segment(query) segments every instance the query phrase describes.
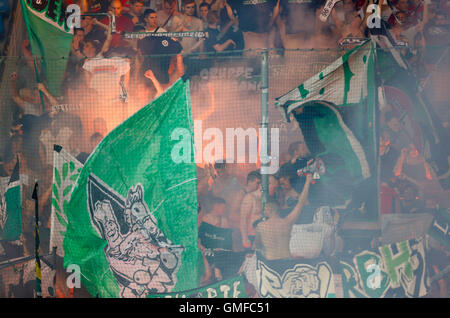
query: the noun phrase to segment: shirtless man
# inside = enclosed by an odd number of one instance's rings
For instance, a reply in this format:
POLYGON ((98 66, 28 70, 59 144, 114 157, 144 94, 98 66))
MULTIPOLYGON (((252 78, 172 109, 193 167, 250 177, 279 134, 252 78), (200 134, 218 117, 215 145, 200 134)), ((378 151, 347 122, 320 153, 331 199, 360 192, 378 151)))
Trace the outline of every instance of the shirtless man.
MULTIPOLYGON (((256 233, 253 224, 256 221, 261 218, 262 214, 261 213, 261 189, 259 186, 256 191, 247 194, 242 201, 241 206, 241 219, 240 226, 242 238, 242 243, 245 248, 250 248, 256 233)), ((273 175, 269 175, 269 197, 273 197, 275 195, 278 185, 278 181, 273 175)))
POLYGON ((289 246, 292 228, 298 218, 307 199, 311 182, 313 178, 311 174, 306 175, 306 182, 300 196, 297 204, 289 215, 282 219, 279 214, 279 209, 276 203, 270 202, 266 204, 264 212, 266 219, 259 223, 256 228, 257 241, 261 243, 262 251, 265 258, 269 260, 284 259, 291 257, 289 246))

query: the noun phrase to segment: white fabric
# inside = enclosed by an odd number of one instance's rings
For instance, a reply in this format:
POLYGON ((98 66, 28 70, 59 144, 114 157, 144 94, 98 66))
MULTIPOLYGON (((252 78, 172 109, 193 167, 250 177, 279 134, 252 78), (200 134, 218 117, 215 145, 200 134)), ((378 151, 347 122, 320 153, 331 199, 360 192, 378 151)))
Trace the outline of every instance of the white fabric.
POLYGON ((92 78, 90 83, 90 87, 98 92, 103 97, 107 96, 110 99, 115 99, 119 97, 121 92, 120 83, 121 76, 127 74, 130 70, 130 64, 128 60, 120 57, 115 57, 110 59, 100 58, 89 59, 84 63, 83 68, 92 74, 92 78))

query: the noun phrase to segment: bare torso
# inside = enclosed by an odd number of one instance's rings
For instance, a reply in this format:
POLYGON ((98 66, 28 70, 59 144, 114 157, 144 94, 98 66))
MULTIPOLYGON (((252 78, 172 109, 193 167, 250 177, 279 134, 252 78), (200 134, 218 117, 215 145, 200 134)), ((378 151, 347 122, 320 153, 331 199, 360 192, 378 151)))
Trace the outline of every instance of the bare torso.
POLYGON ((266 259, 270 260, 291 258, 289 247, 290 238, 292 226, 282 219, 278 217, 272 217, 265 221, 258 224, 256 231, 259 239, 260 239, 263 246, 263 253, 266 259))

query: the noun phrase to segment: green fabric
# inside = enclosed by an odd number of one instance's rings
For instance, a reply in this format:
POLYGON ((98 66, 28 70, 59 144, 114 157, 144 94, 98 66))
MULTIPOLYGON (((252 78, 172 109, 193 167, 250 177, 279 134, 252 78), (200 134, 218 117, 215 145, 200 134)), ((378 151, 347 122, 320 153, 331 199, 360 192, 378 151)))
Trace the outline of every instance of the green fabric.
POLYGON ((346 158, 342 166, 327 166, 327 172, 323 177, 325 181, 331 173, 332 177, 339 170, 345 167, 346 171, 349 173, 348 177, 352 179, 355 183, 360 182, 370 176, 370 169, 364 151, 358 141, 347 126, 344 123, 338 111, 321 103, 316 103, 311 106, 319 113, 313 119, 318 138, 324 146, 325 145, 326 150, 317 156, 321 157, 328 154, 337 154, 342 158, 346 158))
POLYGON ((11 177, 1 178, 0 183, 0 239, 4 241, 14 241, 19 240, 22 230, 21 200, 21 186, 19 176, 19 165, 17 163, 15 168, 11 177))
POLYGON ((67 63, 73 39, 73 34, 65 23, 65 15, 64 8, 59 4, 63 1, 55 2, 58 5, 52 10, 53 12, 49 15, 51 1, 48 1, 45 8, 41 10, 36 10, 33 6, 33 1, 29 1, 21 0, 22 9, 27 29, 33 55, 40 59, 41 63, 41 72, 46 78, 49 92, 55 96, 61 95, 61 84, 64 78, 67 63))
MULTIPOLYGON (((137 296, 142 297, 152 292, 160 292, 167 286, 166 292, 173 292, 195 288, 198 283, 198 267, 197 193, 196 170, 193 150, 190 163, 175 163, 170 154, 177 141, 172 140, 171 135, 176 128, 184 129, 189 132, 188 141, 193 149, 193 125, 190 102, 189 81, 184 82, 180 79, 162 95, 121 124, 102 140, 84 165, 66 210, 68 223, 63 245, 65 254, 64 267, 74 264, 79 265, 82 273, 82 282, 91 295, 102 297, 134 297, 129 293, 145 291, 137 296), (125 268, 122 260, 131 257, 131 252, 110 248, 112 245, 100 235, 90 215, 92 208, 90 208, 87 195, 95 183, 104 184, 111 196, 115 196, 117 204, 109 200, 115 210, 120 209, 120 201, 131 200, 130 193, 135 194, 142 190, 143 204, 154 217, 162 235, 169 240, 167 246, 180 245, 184 247, 176 273, 176 286, 164 283, 155 287, 151 284, 144 286, 135 281, 129 289, 125 288, 123 283, 119 284, 113 273, 112 267, 123 272, 132 271, 136 259, 143 264, 153 264, 151 258, 146 257, 142 260, 138 254, 146 252, 137 248, 132 251, 135 258, 129 261, 130 268, 125 268), (146 290, 148 285, 157 290, 146 290), (116 264, 122 264, 120 268, 116 264)), ((124 237, 137 234, 127 229, 127 233, 121 233, 124 237)), ((155 273, 161 273, 153 267, 150 271, 150 276, 155 277, 155 273)), ((145 247, 147 243, 139 236, 138 243, 145 247)), ((115 216, 119 222, 126 218, 124 214, 115 216)), ((149 273, 139 272, 147 279, 149 273)), ((157 245, 160 241, 155 239, 152 244, 157 245)), ((175 260, 172 253, 170 259, 165 261, 175 260)), ((100 212, 107 213, 106 207, 100 212)), ((130 213, 135 213, 132 207, 130 213)), ((99 215, 97 210, 94 215, 99 215)))
POLYGON ((369 41, 351 50, 332 63, 323 70, 283 96, 276 98, 276 105, 286 107, 288 112, 302 104, 313 101, 320 100, 326 101, 338 105, 349 105, 359 103, 369 95, 368 89, 372 89, 369 85, 371 80, 368 76, 373 68, 373 52, 374 50, 372 42, 369 41))

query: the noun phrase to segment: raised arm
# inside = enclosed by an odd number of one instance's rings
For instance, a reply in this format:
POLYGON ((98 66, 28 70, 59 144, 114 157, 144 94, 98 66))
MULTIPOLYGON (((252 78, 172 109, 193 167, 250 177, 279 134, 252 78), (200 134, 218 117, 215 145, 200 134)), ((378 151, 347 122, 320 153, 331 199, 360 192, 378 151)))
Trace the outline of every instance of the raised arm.
POLYGON ((112 39, 111 27, 111 23, 108 28, 107 35, 106 39, 101 50, 99 54, 102 55, 108 51, 110 47, 112 39))
POLYGON ((155 98, 159 96, 163 93, 163 89, 160 84, 158 80, 156 78, 154 74, 151 69, 150 69, 145 72, 144 76, 150 79, 152 82, 156 90, 156 93, 155 98))
POLYGON ((397 177, 401 175, 402 173, 403 164, 407 154, 408 149, 407 148, 403 148, 401 151, 401 154, 398 159, 394 167, 393 171, 395 176, 397 177))
POLYGON ((11 85, 11 96, 13 101, 23 110, 25 107, 25 102, 20 96, 16 85, 16 81, 18 77, 19 76, 15 73, 12 73, 10 77, 11 85))
POLYGON ((278 0, 276 5, 275 6, 273 10, 271 19, 270 20, 270 25, 272 26, 276 20, 279 14, 280 8, 280 0, 278 0))
POLYGON ((52 106, 58 105, 59 103, 57 99, 52 95, 50 93, 43 83, 37 83, 37 87, 39 91, 43 93, 47 98, 52 106))
POLYGON ((312 181, 313 177, 312 174, 307 174, 306 177, 306 181, 303 188, 302 193, 300 194, 298 202, 294 208, 289 215, 285 218, 286 222, 291 223, 289 224, 294 224, 296 220, 297 220, 308 197, 310 185, 312 181))

